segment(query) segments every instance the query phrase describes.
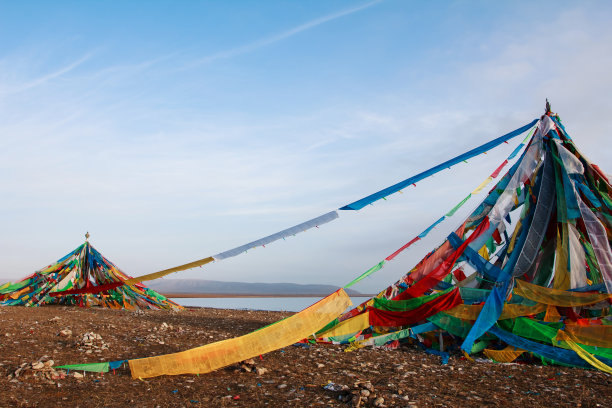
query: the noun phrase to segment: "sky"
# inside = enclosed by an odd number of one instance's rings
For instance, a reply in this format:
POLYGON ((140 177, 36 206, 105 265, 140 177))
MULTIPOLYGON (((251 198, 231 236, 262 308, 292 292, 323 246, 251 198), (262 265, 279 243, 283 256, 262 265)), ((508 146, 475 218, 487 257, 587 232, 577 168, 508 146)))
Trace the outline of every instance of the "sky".
MULTIPOLYGON (((301 2, 137 1, 123 2, 37 1, 17 2, 0 0, 0 281, 14 281, 57 260, 82 243, 88 230, 92 244, 125 272, 136 277, 222 252, 334 210, 521 126, 542 115, 547 97, 584 154, 611 174, 612 92, 612 3, 603 1, 317 1, 301 2)), ((520 138, 357 212, 342 212, 335 222, 234 258, 168 276, 173 279, 194 278, 229 281, 346 284, 424 230, 483 181, 520 142, 520 138)), ((379 272, 353 287, 369 293, 387 287, 442 241, 483 198, 482 194, 379 272)))

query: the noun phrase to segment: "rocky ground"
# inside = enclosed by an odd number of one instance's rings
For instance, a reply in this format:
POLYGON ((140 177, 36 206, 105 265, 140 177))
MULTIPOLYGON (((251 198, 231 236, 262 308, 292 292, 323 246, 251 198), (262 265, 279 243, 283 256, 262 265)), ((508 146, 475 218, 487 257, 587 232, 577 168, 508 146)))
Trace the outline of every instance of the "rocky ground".
POLYGON ((366 349, 345 353, 342 346, 324 345, 305 347, 292 346, 209 374, 154 378, 143 381, 132 379, 127 368, 103 375, 55 369, 58 365, 110 361, 170 353, 244 334, 291 314, 279 312, 191 309, 180 312, 154 311, 127 311, 57 307, 26 308, 20 307, 0 307, 0 407, 126 407, 270 406, 274 407, 337 406, 458 407, 511 406, 550 407, 554 406, 583 407, 610 406, 612 376, 597 371, 550 366, 484 363, 474 363, 457 356, 452 357, 447 365, 441 365, 439 357, 426 354, 412 345, 393 350, 366 349))

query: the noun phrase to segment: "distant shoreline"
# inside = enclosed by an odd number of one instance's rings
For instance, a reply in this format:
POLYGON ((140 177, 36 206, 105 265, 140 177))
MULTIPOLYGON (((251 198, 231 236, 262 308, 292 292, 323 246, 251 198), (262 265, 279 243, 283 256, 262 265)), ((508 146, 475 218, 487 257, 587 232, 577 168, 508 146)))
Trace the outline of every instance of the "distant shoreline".
MULTIPOLYGON (((319 297, 327 296, 329 294, 255 294, 257 293, 249 294, 221 293, 161 293, 168 298, 296 298, 319 297)), ((352 297, 371 297, 376 296, 373 294, 360 294, 352 297)))

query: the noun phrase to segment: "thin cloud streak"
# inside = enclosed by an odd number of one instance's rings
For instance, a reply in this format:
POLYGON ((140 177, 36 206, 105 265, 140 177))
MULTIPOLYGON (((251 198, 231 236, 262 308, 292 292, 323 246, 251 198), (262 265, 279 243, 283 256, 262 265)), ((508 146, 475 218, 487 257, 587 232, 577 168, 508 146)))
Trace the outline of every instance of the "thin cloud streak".
POLYGON ((9 94, 23 92, 44 84, 49 81, 59 77, 73 70, 91 58, 92 54, 89 53, 68 65, 56 71, 32 80, 19 86, 12 89, 7 90, 2 94, 9 94))
POLYGON ((191 68, 201 65, 210 63, 217 60, 230 58, 255 51, 256 50, 291 37, 297 34, 323 24, 334 20, 357 12, 371 7, 383 1, 381 0, 377 0, 355 7, 343 10, 342 11, 318 18, 276 35, 258 40, 252 43, 225 51, 220 52, 203 58, 190 65, 191 68))

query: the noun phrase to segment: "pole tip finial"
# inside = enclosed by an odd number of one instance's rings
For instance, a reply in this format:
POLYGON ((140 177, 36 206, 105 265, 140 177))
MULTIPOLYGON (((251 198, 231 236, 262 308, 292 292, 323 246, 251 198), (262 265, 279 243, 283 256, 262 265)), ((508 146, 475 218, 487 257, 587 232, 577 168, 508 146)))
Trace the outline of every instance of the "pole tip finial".
POLYGON ((87 231, 85 235, 86 240, 87 242, 90 236, 89 232, 87 231))
POLYGON ((548 99, 546 97, 546 109, 545 114, 547 114, 547 115, 551 113, 551 105, 548 99))

